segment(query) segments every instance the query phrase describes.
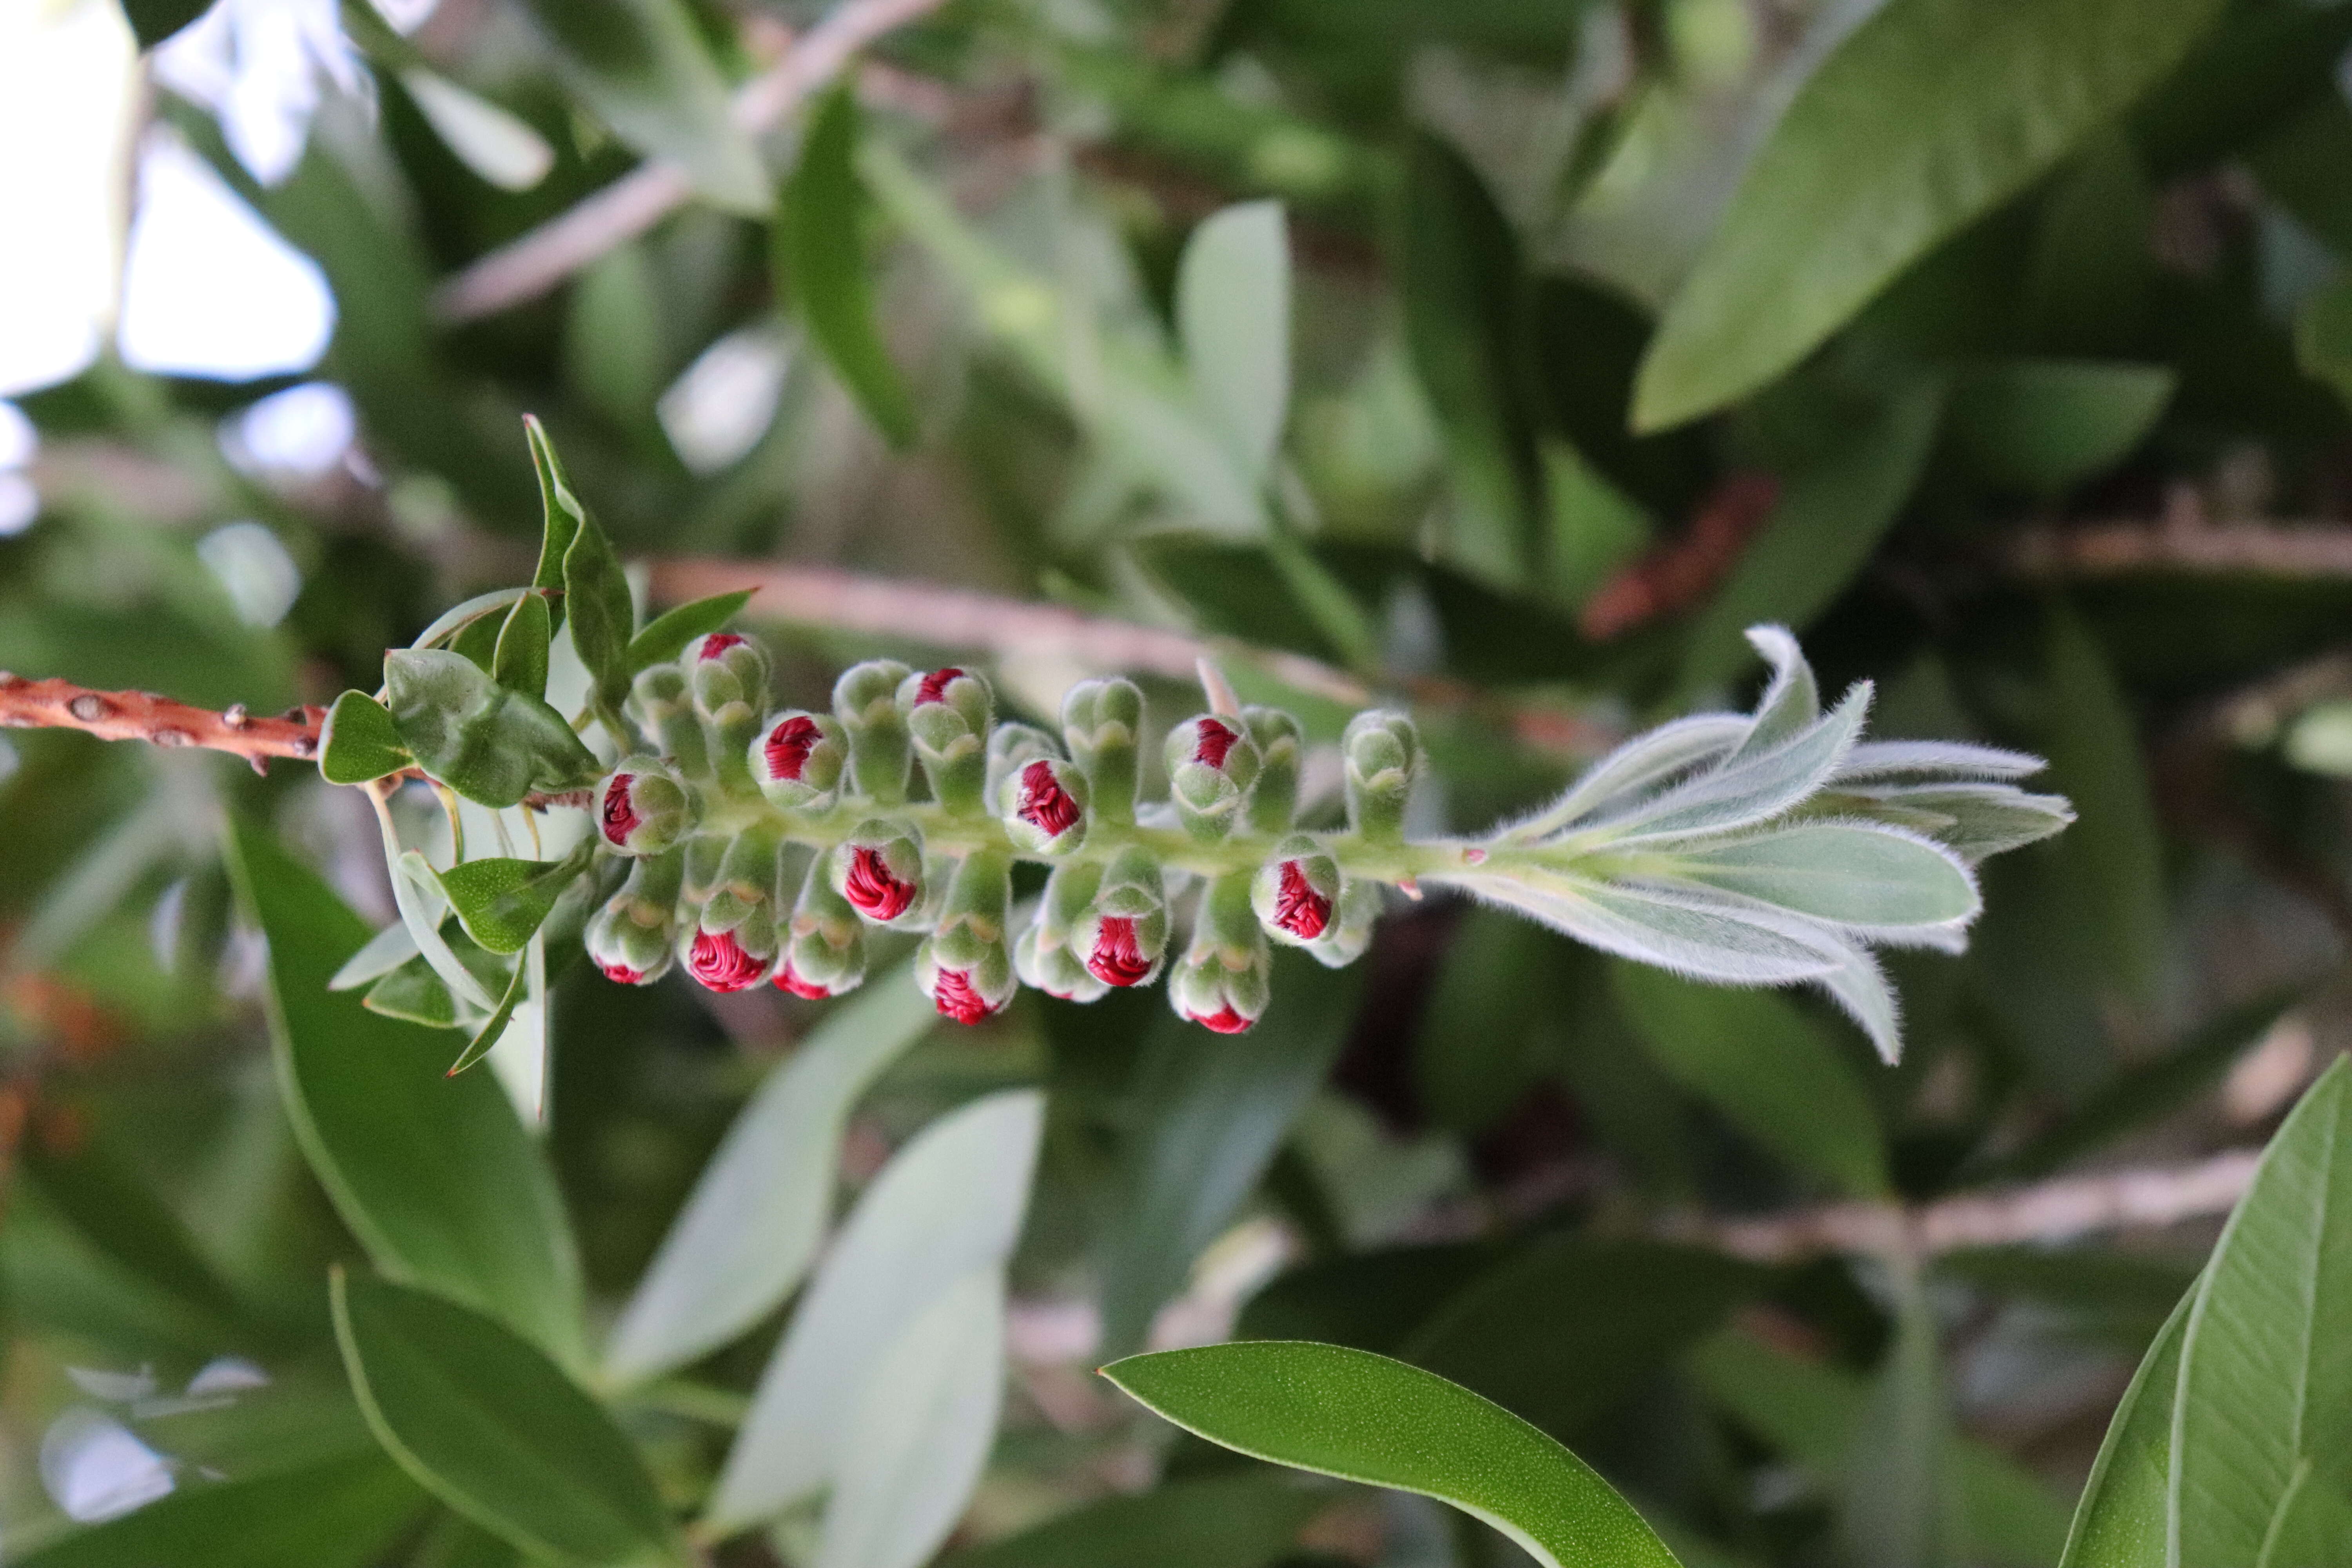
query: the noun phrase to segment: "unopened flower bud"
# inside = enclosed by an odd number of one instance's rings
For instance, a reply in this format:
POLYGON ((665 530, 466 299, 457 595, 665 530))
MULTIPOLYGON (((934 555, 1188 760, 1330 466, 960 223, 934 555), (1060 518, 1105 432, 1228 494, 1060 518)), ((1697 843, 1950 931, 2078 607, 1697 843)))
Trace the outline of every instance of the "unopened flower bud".
POLYGON ((1270 936, 1292 945, 1307 946, 1324 936, 1330 927, 1342 888, 1342 878, 1337 861, 1307 835, 1293 835, 1277 843, 1272 858, 1257 871, 1251 886, 1254 910, 1270 936))
POLYGON ((1069 944, 1093 975, 1107 985, 1124 987, 1148 984, 1156 977, 1167 952, 1170 926, 1163 877, 1157 861, 1141 847, 1131 847, 1121 851, 1105 870, 1089 906, 1070 927, 1069 944))
POLYGON ((744 990, 766 981, 775 965, 779 938, 773 922, 764 910, 756 910, 740 923, 722 931, 698 925, 687 945, 686 963, 690 974, 706 988, 723 993, 744 990))
POLYGON ((833 692, 833 709, 848 737, 850 752, 849 772, 853 791, 886 805, 904 802, 911 761, 910 738, 896 693, 909 673, 906 666, 892 660, 869 660, 849 668, 837 680, 833 692))
POLYGON ((1345 879, 1334 912, 1322 936, 1307 945, 1307 951, 1327 968, 1342 968, 1355 962, 1369 948, 1374 926, 1381 911, 1381 884, 1371 880, 1345 879))
POLYGON ((1019 986, 1012 967, 1006 928, 1010 892, 1011 860, 1000 852, 982 851, 967 856, 950 877, 933 933, 923 943, 917 956, 917 978, 941 1014, 966 1024, 975 1023, 1008 1004, 1019 986))
POLYGON ((709 776, 709 760, 700 720, 695 710, 686 675, 674 661, 649 666, 635 677, 625 708, 682 775, 689 778, 709 776))
POLYGON ((1229 873, 1213 879, 1204 890, 1191 943, 1171 971, 1168 988, 1171 1005, 1180 1016, 1221 1034, 1241 1033, 1261 1017, 1269 1000, 1271 960, 1265 935, 1250 907, 1250 873, 1229 873))
POLYGON ((1172 796, 1180 819, 1194 837, 1209 843, 1223 839, 1237 823, 1260 770, 1260 757, 1237 718, 1204 715, 1183 722, 1171 731, 1165 744, 1165 756, 1172 796))
POLYGON ((1014 720, 995 724, 987 741, 986 799, 1001 804, 1007 782, 1035 760, 1061 760, 1062 752, 1051 736, 1039 728, 1014 720))
POLYGON ((773 984, 794 994, 814 999, 840 995, 862 984, 866 970, 863 922, 856 910, 830 884, 824 856, 812 860, 790 921, 782 961, 778 966, 773 984))
POLYGON ((935 799, 955 815, 978 815, 983 808, 987 743, 993 717, 992 696, 985 679, 961 668, 950 667, 906 676, 895 697, 905 716, 916 752, 935 799))
POLYGON ((694 802, 682 783, 657 759, 637 756, 625 759, 597 784, 594 796, 600 835, 606 846, 631 856, 656 855, 673 847, 694 826, 694 802))
POLYGON ((1059 855, 1076 848, 1087 835, 1087 781, 1072 763, 1041 757, 1026 763, 1003 785, 1000 800, 1001 814, 1010 838, 1022 850, 1041 855, 1059 855))
POLYGON ((927 938, 916 952, 915 969, 916 981, 941 1015, 964 1025, 975 1025, 1008 1005, 1020 986, 1007 953, 1000 948, 971 965, 958 969, 943 963, 938 957, 933 941, 927 938))
POLYGON ((715 882, 702 905, 698 922, 706 930, 731 929, 762 909, 772 912, 782 842, 774 826, 764 823, 746 828, 727 842, 715 882))
POLYGON ((821 810, 831 802, 847 760, 848 743, 843 726, 833 717, 793 710, 771 717, 749 749, 748 761, 751 775, 765 799, 781 809, 821 810))
POLYGON ((887 819, 871 819, 859 825, 832 854, 831 884, 863 917, 877 924, 898 921, 920 906, 923 888, 923 857, 919 836, 910 824, 887 819))
POLYGON ((1124 824, 1132 820, 1140 759, 1139 741, 1143 708, 1142 693, 1133 682, 1123 679, 1085 680, 1069 689, 1062 708, 1063 734, 1072 758, 1086 775, 1090 787, 1092 807, 1098 820, 1124 824))
POLYGON ((674 907, 680 857, 669 856, 635 862, 628 881, 589 920, 583 940, 592 961, 609 980, 626 984, 648 984, 667 972, 674 960, 674 907), (661 888, 649 888, 641 879, 645 873, 666 866, 667 897, 658 897, 661 888))
POLYGON ((706 719, 738 702, 764 711, 769 688, 769 660, 761 646, 740 634, 719 631, 689 640, 677 661, 688 679, 695 703, 706 719))
POLYGON ((1410 717, 1395 711, 1376 710, 1359 713, 1348 726, 1341 740, 1348 812, 1352 830, 1365 838, 1390 843, 1402 837, 1404 812, 1422 761, 1417 731, 1410 717))
POLYGON ((1066 938, 1048 931, 1042 918, 1025 929, 1013 948, 1014 971, 1022 984, 1062 1000, 1087 1003, 1099 999, 1110 987, 1090 972, 1068 944, 1066 938))
POLYGON ((1303 741, 1300 723, 1289 711, 1267 707, 1253 706, 1244 709, 1243 721, 1247 734, 1259 752, 1261 765, 1259 776, 1252 790, 1247 815, 1253 831, 1263 834, 1282 834, 1292 828, 1296 816, 1303 741))

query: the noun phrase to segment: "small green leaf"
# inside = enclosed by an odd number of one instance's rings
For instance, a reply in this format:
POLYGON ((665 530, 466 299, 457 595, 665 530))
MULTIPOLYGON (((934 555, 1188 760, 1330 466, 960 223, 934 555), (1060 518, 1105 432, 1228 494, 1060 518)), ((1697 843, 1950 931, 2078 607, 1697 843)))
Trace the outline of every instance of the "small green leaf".
POLYGON ((615 710, 626 696, 631 677, 625 653, 634 634, 634 605, 621 563, 599 526, 583 511, 576 532, 563 556, 562 580, 574 647, 592 679, 596 700, 615 710))
POLYGON ((445 1077, 454 1078, 477 1063, 497 1045, 511 1022, 528 990, 530 965, 526 963, 518 963, 494 1011, 471 1037, 465 1047, 446 1071, 445 1077))
POLYGON ((2327 384, 2345 402, 2352 405, 2352 278, 2340 278, 2311 294, 2298 308, 2293 327, 2296 362, 2305 374, 2327 384))
POLYGON ((362 1005, 371 1013, 438 1030, 457 1027, 458 1006, 446 984, 435 973, 429 962, 419 953, 375 980, 362 997, 362 1005))
POLYGON ((1328 1494, 1267 1474, 1166 1482, 1146 1494, 1108 1497, 1004 1539, 942 1558, 938 1568, 1260 1568, 1287 1554, 1307 1521, 1329 1505, 1328 1494))
MULTIPOLYGON (((471 800, 497 808, 515 805, 531 791, 580 788, 595 778, 602 766, 571 727, 539 698, 498 685, 483 667, 459 652, 446 649, 395 649, 384 656, 388 708, 402 742, 426 774, 471 800)), ((575 616, 575 639, 583 620, 575 616)))
POLYGON ((413 759, 402 742, 391 712, 362 692, 348 689, 337 699, 321 729, 319 769, 328 783, 337 784, 358 784, 395 773, 410 765, 413 759))
POLYGON ((1645 964, 1612 962, 1615 994, 1654 1058, 1684 1086, 1704 1098, 1763 1148, 1858 1196, 1878 1196, 1889 1190, 1884 1141, 1875 1114, 1853 1069, 1827 1037, 1790 1003, 1768 992, 1702 985, 1645 964))
POLYGON ((684 169, 702 194, 740 213, 755 216, 763 206, 767 183, 757 150, 732 119, 726 80, 701 37, 693 16, 682 0, 529 0, 529 8, 553 44, 559 70, 567 86, 620 140, 639 152, 684 169))
POLYGON ((2335 1494, 2352 1483, 2352 1063, 2339 1058, 2308 1091, 2280 1128, 2208 1263, 2185 1326, 2171 1428, 2170 1560, 2179 1563, 2246 1563, 2260 1568, 2331 1568, 2352 1561, 2352 1535, 2339 1535, 2315 1551, 2307 1535, 2335 1494))
POLYGON ((497 638, 490 669, 494 679, 504 688, 535 699, 544 699, 553 623, 546 597, 534 592, 518 600, 502 624, 497 638))
POLYGON ((2168 403, 2179 377, 2165 366, 2060 360, 2013 360, 1977 369, 1959 378, 1950 406, 1951 437, 1981 478, 1999 487, 2052 498, 2117 464, 2139 445, 2168 403))
POLYGON ((1968 921, 1978 913, 1982 904, 1973 879, 1956 856, 1926 839, 1847 822, 1801 822, 1674 855, 1671 875, 1746 896, 1819 919, 1866 927, 1933 926, 1968 921))
POLYGON ((499 637, 506 619, 504 616, 484 614, 474 617, 459 627, 447 642, 447 648, 464 657, 488 673, 493 670, 499 637))
POLYGON ((369 1568, 386 1560, 384 1556, 428 1502, 401 1469, 380 1454, 371 1452, 274 1474, 213 1483, 193 1478, 168 1496, 117 1519, 9 1558, 14 1568, 128 1568, 131 1564, 168 1564, 170 1568, 369 1568))
POLYGON ((444 144, 478 176, 505 191, 523 191, 537 185, 554 164, 554 150, 529 122, 488 98, 475 94, 431 70, 413 66, 399 69, 396 79, 444 144))
POLYGON ((2195 1290, 2183 1297, 2142 1361, 2114 1415, 2076 1509, 2060 1568, 2166 1568, 2168 1483, 2173 1406, 2182 1342, 2195 1290))
POLYGON ((439 874, 439 882, 467 934, 488 952, 500 954, 518 953, 544 922, 557 900, 587 868, 594 847, 591 838, 560 862, 493 858, 466 861, 439 874))
POLYGON ((676 658, 694 637, 719 630, 743 608, 755 591, 744 590, 706 597, 671 609, 646 625, 628 644, 625 663, 632 676, 651 666, 676 658))
POLYGON ((1283 208, 1277 201, 1259 201, 1226 207, 1196 227, 1182 253, 1177 284, 1177 322, 1192 384, 1204 416, 1227 442, 1242 471, 1262 485, 1269 475, 1287 416, 1290 394, 1290 258, 1283 208))
POLYGON ((791 300, 831 364, 877 427, 899 449, 911 446, 917 432, 916 414, 901 377, 885 350, 876 320, 863 241, 866 194, 855 166, 861 123, 854 88, 845 81, 826 94, 812 114, 798 166, 784 187, 773 235, 780 293, 791 300))
POLYGON ((368 940, 368 929, 316 877, 266 834, 239 821, 232 825, 228 859, 245 907, 268 940, 267 998, 279 1074, 298 1142, 338 1212, 380 1269, 488 1310, 570 1361, 580 1358, 581 1333, 578 1263, 552 1174, 500 1089, 485 1076, 445 1082, 446 1046, 439 1037, 373 1013, 353 994, 328 992, 325 982, 368 940))
POLYGON ((2053 781, 2074 803, 2079 815, 2073 830, 2057 842, 2059 853, 2070 859, 2091 899, 2112 978, 2143 999, 2152 994, 2162 967, 2168 922, 2162 838, 2132 714, 2104 650, 2068 605, 2053 601, 2048 622, 2050 712, 2046 747, 2053 781))
POLYGON ((608 1415, 541 1353, 488 1317, 432 1294, 347 1274, 338 1267, 331 1281, 336 1337, 357 1399, 379 1441, 418 1482, 464 1515, 538 1557, 583 1568, 678 1563, 677 1533, 642 1462, 608 1415))
POLYGON ((551 595, 551 630, 562 626, 566 610, 562 595, 564 588, 563 561, 587 513, 571 485, 550 436, 535 415, 523 416, 527 444, 533 464, 543 508, 541 548, 531 586, 551 595))
POLYGON ((1503 1407, 1431 1373, 1368 1352, 1300 1342, 1249 1342, 1134 1356, 1105 1366, 1103 1375, 1150 1409, 1187 1430, 1255 1458, 1365 1484, 1395 1488, 1446 1501, 1502 1531, 1549 1568, 1675 1568, 1677 1560, 1632 1507, 1574 1454, 1503 1407))
POLYGON ((2053 0, 1989 8, 1974 0, 1891 0, 1856 26, 1802 86, 1768 140, 1666 312, 1638 375, 1633 425, 1643 431, 1676 425, 1734 402, 1794 366, 1916 260, 2048 171, 2088 134, 2170 72, 2221 10, 2220 0, 2053 0))

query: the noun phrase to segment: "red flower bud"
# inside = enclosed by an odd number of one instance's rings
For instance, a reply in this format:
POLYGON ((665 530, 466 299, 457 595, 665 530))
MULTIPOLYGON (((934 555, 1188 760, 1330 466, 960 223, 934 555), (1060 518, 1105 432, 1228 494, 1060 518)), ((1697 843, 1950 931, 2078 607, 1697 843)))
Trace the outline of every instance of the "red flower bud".
POLYGON ((1279 868, 1280 881, 1274 923, 1303 941, 1312 941, 1321 936, 1328 924, 1332 907, 1330 900, 1318 891, 1309 882, 1297 860, 1285 860, 1279 868))
POLYGON ((1204 718, 1197 721, 1196 743, 1192 761, 1214 768, 1223 768, 1228 753, 1239 737, 1236 730, 1216 719, 1204 718))
POLYGON ((1241 1016, 1229 1002, 1216 1013, 1206 1015, 1190 1015, 1191 1020, 1214 1032, 1230 1035, 1245 1032, 1253 1026, 1255 1020, 1241 1016))
POLYGON ((807 715, 796 715, 777 725, 765 741, 764 751, 771 775, 778 781, 801 782, 810 752, 824 738, 817 724, 807 715))
POLYGON ((941 969, 937 973, 934 991, 935 1006, 940 1014, 967 1026, 978 1024, 996 1010, 974 988, 967 972, 941 969))
POLYGON ((843 889, 844 895, 861 913, 877 921, 888 921, 902 915, 914 902, 918 890, 915 882, 892 875, 878 847, 859 847, 854 849, 843 889))
POLYGON ((709 634, 702 639, 697 661, 708 661, 717 658, 730 648, 745 643, 748 639, 739 634, 726 633, 709 634))
POLYGON ((631 803, 630 791, 635 783, 635 775, 624 773, 614 774, 606 783, 601 808, 602 829, 608 841, 617 847, 625 846, 630 835, 641 825, 642 819, 631 803))
POLYGON ((833 992, 824 985, 801 979, 787 960, 775 975, 773 984, 792 994, 813 1000, 825 1000, 833 996, 833 992))
POLYGON ((1050 839, 1060 837, 1079 821, 1083 809, 1055 776, 1052 762, 1040 760, 1030 763, 1023 771, 1018 815, 1050 839))
POLYGON ((1156 964, 1140 952, 1134 919, 1112 916, 1102 917, 1095 945, 1086 963, 1089 972, 1108 984, 1124 987, 1139 984, 1150 977, 1156 964))
POLYGON ((951 682, 965 676, 966 670, 954 667, 945 667, 927 673, 921 678, 913 706, 917 706, 943 701, 946 688, 951 682))
POLYGON ((758 984, 766 973, 768 962, 756 958, 743 949, 733 931, 715 932, 698 930, 692 942, 688 963, 689 973, 707 988, 724 993, 739 991, 758 984))

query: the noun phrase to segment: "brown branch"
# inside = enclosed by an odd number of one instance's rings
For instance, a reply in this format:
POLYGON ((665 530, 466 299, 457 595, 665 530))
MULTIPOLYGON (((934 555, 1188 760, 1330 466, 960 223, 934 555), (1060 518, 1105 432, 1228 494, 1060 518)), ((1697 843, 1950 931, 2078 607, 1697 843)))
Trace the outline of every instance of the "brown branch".
MULTIPOLYGON (((676 165, 649 162, 556 217, 477 260, 436 289, 432 303, 436 317, 450 323, 476 320, 538 298, 599 258, 648 230, 692 196, 691 182, 676 165)), ((855 55, 886 34, 936 9, 944 0, 845 0, 786 49, 774 67, 739 88, 730 108, 735 125, 754 136, 773 129, 798 105, 840 73, 855 55)))
POLYGON ((110 740, 137 740, 165 747, 198 746, 244 756, 260 773, 271 758, 315 759, 325 710, 310 704, 268 719, 252 716, 241 703, 218 713, 141 690, 98 691, 61 679, 30 679, 0 671, 0 727, 73 729, 110 740))
POLYGON ((1671 1237, 1708 1245, 1755 1261, 1780 1264, 1830 1253, 1929 1256, 1968 1248, 2060 1241, 2103 1230, 2160 1226, 2227 1213, 2248 1190, 2261 1157, 2259 1150, 2225 1152, 2189 1165, 2130 1169, 2063 1178, 2007 1191, 1962 1194, 1916 1206, 1862 1202, 1839 1203, 1759 1219, 1720 1220, 1691 1215, 1669 1221, 1664 1229, 1671 1237))
POLYGON ((2034 527, 2014 536, 2001 552, 2011 571, 2030 578, 2090 578, 2142 574, 2240 575, 2302 580, 2352 580, 2352 527, 2330 521, 2206 523, 2184 513, 2160 521, 2109 521, 2060 528, 2034 527))

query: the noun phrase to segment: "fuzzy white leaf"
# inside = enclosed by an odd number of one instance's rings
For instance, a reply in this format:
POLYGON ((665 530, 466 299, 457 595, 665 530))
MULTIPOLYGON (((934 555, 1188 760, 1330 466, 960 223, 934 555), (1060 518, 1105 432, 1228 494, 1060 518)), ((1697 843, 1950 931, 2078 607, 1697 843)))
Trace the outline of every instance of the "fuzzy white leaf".
POLYGON ((1675 720, 1627 741, 1592 765, 1555 803, 1499 836, 1503 841, 1519 842, 1536 838, 1623 803, 1640 793, 1691 770, 1724 758, 1751 731, 1753 720, 1738 714, 1703 714, 1675 720))
POLYGON ((1835 775, 1837 781, 1909 777, 1963 780, 2004 780, 2026 777, 2047 769, 2044 759, 2023 752, 1971 743, 1938 741, 1868 742, 1855 746, 1835 775))
POLYGON ((1780 984, 1822 977, 1844 961, 1843 948, 1832 933, 1802 919, 1710 892, 1618 886, 1550 872, 1502 875, 1469 874, 1435 879, 1523 913, 1597 949, 1698 979, 1738 984, 1780 984))
POLYGON ((2057 834, 2075 818, 2072 805, 2063 796, 2028 794, 2006 784, 1953 783, 1863 788, 1839 793, 1868 805, 1874 816, 1883 811, 1891 820, 1903 821, 1902 814, 1930 813, 1942 821, 1922 830, 1971 863, 2057 834))
POLYGON ((1859 683, 1832 712, 1770 751, 1741 756, 1674 786, 1621 816, 1593 825, 1562 841, 1571 848, 1586 841, 1615 845, 1702 833, 1727 832, 1768 820, 1801 804, 1822 787, 1858 737, 1872 697, 1869 683, 1859 683))
POLYGON ((1745 637, 1774 671, 1759 702, 1750 731, 1734 753, 1734 760, 1752 756, 1786 742, 1817 721, 1822 714, 1817 681, 1794 637, 1783 626, 1767 625, 1748 627, 1745 637))
POLYGON ((927 998, 899 974, 879 978, 835 1012, 744 1107, 671 1228, 614 1331, 606 1360, 607 1375, 617 1384, 633 1382, 688 1362, 737 1336, 782 1302, 816 1254, 829 1215, 843 1125, 852 1106, 873 1079, 937 1020, 927 998))
POLYGON ((1864 1030, 1883 1060, 1893 1066, 1901 1056, 1900 1004, 1875 958, 1858 940, 1826 932, 1836 944, 1840 952, 1836 965, 1814 982, 1864 1030))
POLYGON ((1961 859, 1940 845, 1892 826, 1832 820, 1801 822, 1716 843, 1676 849, 1675 878, 1748 896, 1791 912, 1847 925, 1879 928, 1942 925, 1973 919, 1982 905, 1974 879, 1961 859))

